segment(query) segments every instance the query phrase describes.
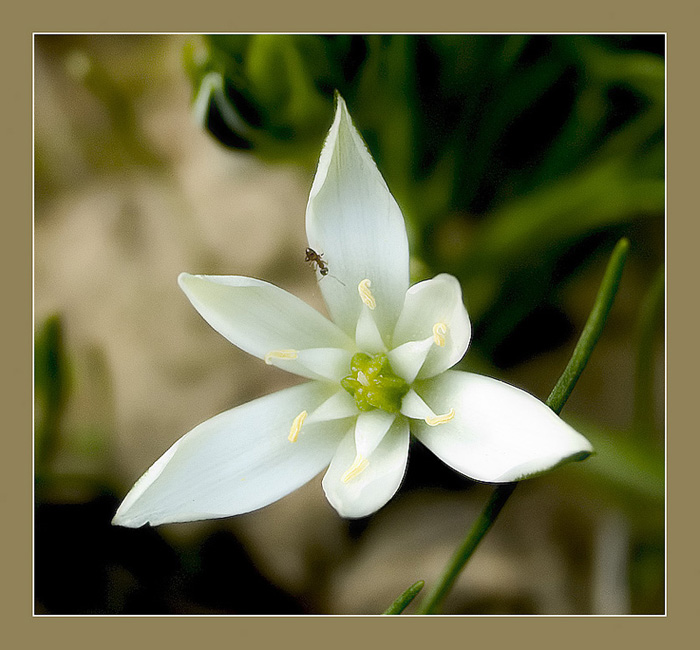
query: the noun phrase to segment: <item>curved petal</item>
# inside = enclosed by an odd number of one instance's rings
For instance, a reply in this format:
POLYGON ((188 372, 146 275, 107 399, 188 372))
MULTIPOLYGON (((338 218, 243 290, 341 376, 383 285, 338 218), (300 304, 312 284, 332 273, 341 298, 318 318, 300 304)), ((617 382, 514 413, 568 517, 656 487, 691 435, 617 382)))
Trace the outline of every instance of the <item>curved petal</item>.
POLYGON ((386 352, 386 347, 372 315, 371 311, 367 306, 363 306, 358 318, 355 337, 357 349, 369 354, 376 354, 386 352))
POLYGON ((409 284, 409 261, 407 236, 403 216, 359 134, 353 125, 344 100, 338 94, 335 117, 321 154, 306 210, 306 228, 309 245, 322 255, 328 266, 328 275, 321 277, 319 284, 333 320, 352 337, 363 304, 357 291, 358 283, 369 278, 377 305, 374 317, 383 336, 390 335, 401 308, 404 294, 409 284))
POLYGON ((455 416, 451 421, 432 427, 419 420, 411 420, 411 430, 415 436, 449 466, 475 480, 496 483, 515 481, 542 473, 568 461, 585 459, 593 451, 589 442, 540 401, 526 392, 497 380, 483 376, 459 371, 449 371, 414 387, 434 412, 445 412, 455 408, 455 416))
POLYGON ((383 411, 379 408, 374 410, 360 413, 357 418, 355 428, 355 444, 357 453, 367 459, 377 447, 393 423, 396 417, 394 414, 383 411))
POLYGON ((393 371, 401 377, 409 384, 412 384, 420 370, 423 366, 428 355, 434 346, 431 337, 422 341, 410 341, 395 348, 388 353, 388 358, 393 371))
POLYGON ((339 388, 335 393, 309 414, 305 422, 307 424, 314 422, 318 422, 341 419, 351 417, 356 417, 359 413, 355 400, 345 389, 339 388))
POLYGON ((434 418, 436 415, 420 396, 416 393, 414 389, 410 389, 403 398, 400 412, 408 418, 425 420, 427 418, 434 418))
POLYGON ((348 374, 352 357, 352 352, 346 349, 338 348, 308 348, 296 351, 295 359, 269 357, 265 359, 268 364, 314 379, 326 379, 337 383, 348 374), (290 367, 290 362, 294 363, 290 367))
POLYGON ((389 430, 368 458, 368 463, 362 471, 348 480, 342 480, 357 458, 354 430, 350 430, 343 439, 323 479, 323 486, 326 496, 331 504, 341 516, 349 518, 359 518, 371 514, 386 504, 398 489, 404 475, 408 456, 409 436, 409 427, 405 418, 397 417, 389 430))
MULTIPOLYGON (((268 353, 279 350, 300 350, 308 348, 334 348, 353 349, 353 343, 339 328, 314 309, 291 294, 267 282, 242 276, 207 276, 182 273, 178 279, 179 285, 197 310, 212 327, 239 348, 263 360, 268 353)), ((280 364, 285 370, 310 378, 317 378, 317 374, 293 359, 285 359, 284 364, 280 364)))
POLYGON ((288 441, 291 423, 302 410, 312 410, 328 398, 332 389, 319 382, 308 382, 250 402, 220 414, 197 426, 174 444, 137 482, 121 504, 113 520, 113 524, 132 527, 224 517, 251 511, 272 503, 306 483, 328 465, 341 438, 348 426, 347 419, 303 426, 295 443, 288 441))
POLYGON ((450 368, 460 360, 468 348, 471 335, 471 327, 467 312, 463 304, 461 286, 456 278, 448 274, 441 274, 431 279, 416 284, 407 289, 403 308, 397 322, 393 338, 393 345, 398 346, 410 341, 420 341, 435 335, 434 327, 439 324, 444 325, 446 330, 443 334, 444 346, 436 344, 429 351, 425 361, 418 374, 419 380, 434 376, 450 368))

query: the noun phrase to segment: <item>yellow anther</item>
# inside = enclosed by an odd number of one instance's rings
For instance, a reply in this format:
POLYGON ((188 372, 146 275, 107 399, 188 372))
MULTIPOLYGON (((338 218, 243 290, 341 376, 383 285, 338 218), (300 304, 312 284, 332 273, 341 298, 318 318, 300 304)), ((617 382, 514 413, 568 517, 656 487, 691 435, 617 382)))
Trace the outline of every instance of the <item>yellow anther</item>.
POLYGON ((447 414, 430 417, 425 418, 425 422, 430 426, 437 426, 443 424, 452 420, 455 416, 455 411, 452 407, 447 414))
POLYGON ((369 288, 371 285, 371 281, 368 279, 364 279, 359 283, 358 287, 358 291, 361 298, 363 302, 369 309, 374 310, 376 306, 376 301, 369 288))
POLYGON ((308 414, 306 410, 304 410, 296 416, 292 424, 288 438, 289 442, 296 442, 303 423, 306 418, 308 414))
POLYGON ((358 453, 356 457, 350 468, 342 475, 341 479, 344 484, 348 482, 357 476, 363 471, 365 470, 369 463, 369 461, 365 458, 358 453))
POLYGON ((298 358, 298 351, 293 349, 283 349, 281 350, 274 350, 269 352, 265 355, 264 360, 266 364, 271 365, 271 359, 277 359, 292 360, 298 358))
POLYGON ((447 324, 440 322, 434 324, 432 331, 433 331, 433 337, 435 344, 440 347, 444 347, 446 343, 445 336, 448 330, 447 324))

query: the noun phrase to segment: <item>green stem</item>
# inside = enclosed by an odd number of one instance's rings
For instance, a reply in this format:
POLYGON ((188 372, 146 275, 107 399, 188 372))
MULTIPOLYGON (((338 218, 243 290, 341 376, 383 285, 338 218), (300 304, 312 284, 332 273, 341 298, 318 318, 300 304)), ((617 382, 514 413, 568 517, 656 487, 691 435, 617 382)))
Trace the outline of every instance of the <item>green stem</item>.
POLYGON ((412 585, 396 599, 388 609, 383 612, 383 615, 398 615, 409 605, 422 589, 425 583, 422 579, 412 585))
POLYGON ((494 523, 498 515, 518 483, 507 483, 497 486, 486 505, 462 543, 454 554, 436 585, 420 604, 417 614, 435 614, 457 578, 480 542, 494 523))
POLYGON ((558 415, 562 409, 584 369, 601 334, 614 300, 620 280, 629 247, 629 241, 624 237, 616 245, 611 255, 593 307, 569 362, 546 402, 558 415))
MULTIPOLYGON (((629 245, 628 240, 623 238, 617 243, 609 261, 592 310, 569 362, 560 378, 545 403, 556 413, 560 413, 588 361, 601 333, 613 303, 619 284, 629 245)), ((422 614, 436 614, 439 607, 480 542, 492 526, 508 499, 515 489, 517 482, 497 485, 486 505, 460 546, 454 554, 436 585, 423 600, 417 613, 422 614)))

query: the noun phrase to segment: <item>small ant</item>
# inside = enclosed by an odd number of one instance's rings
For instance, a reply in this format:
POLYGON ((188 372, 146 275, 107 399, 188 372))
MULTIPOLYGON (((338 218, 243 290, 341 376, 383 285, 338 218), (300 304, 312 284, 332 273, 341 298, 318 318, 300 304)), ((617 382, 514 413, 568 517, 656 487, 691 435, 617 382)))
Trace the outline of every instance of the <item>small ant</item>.
POLYGON ((323 253, 319 254, 311 248, 306 248, 305 262, 309 262, 314 263, 318 266, 319 271, 322 276, 326 276, 329 272, 326 262, 322 258, 323 253))
MULTIPOLYGON (((324 277, 329 275, 329 270, 326 261, 322 259, 323 253, 317 253, 313 248, 306 248, 305 255, 305 261, 317 265, 320 274, 324 277)), ((332 277, 341 284, 345 286, 343 282, 331 274, 329 277, 332 277)))

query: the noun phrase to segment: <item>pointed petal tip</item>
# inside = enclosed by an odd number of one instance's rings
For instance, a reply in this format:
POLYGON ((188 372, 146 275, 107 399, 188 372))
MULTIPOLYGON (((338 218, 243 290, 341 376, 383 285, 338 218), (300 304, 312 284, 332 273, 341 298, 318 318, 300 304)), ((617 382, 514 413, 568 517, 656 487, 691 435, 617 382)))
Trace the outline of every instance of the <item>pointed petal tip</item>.
POLYGON ((178 275, 177 281, 178 285, 183 292, 187 295, 188 293, 188 289, 191 284, 191 280, 197 276, 195 276, 186 272, 183 272, 178 275))
POLYGON ((571 454, 558 460, 554 460, 549 464, 542 467, 527 467, 513 468, 498 478, 487 482, 500 483, 504 483, 523 480, 533 478, 547 474, 553 470, 572 462, 579 462, 587 459, 596 453, 592 449, 576 452, 571 454))
POLYGON ((580 450, 574 451, 568 456, 562 459, 561 463, 563 464, 569 462, 580 462, 596 454, 596 452, 589 440, 583 435, 577 431, 573 430, 578 436, 580 443, 580 450))
POLYGON ((588 448, 581 451, 576 454, 572 455, 567 461, 574 462, 579 462, 587 459, 591 457, 596 455, 595 449, 588 442, 588 448))
MULTIPOLYGON (((561 467, 570 463, 583 461, 596 454, 596 453, 589 441, 582 435, 577 432, 572 430, 577 435, 580 448, 567 454, 554 454, 548 458, 544 457, 517 465, 511 468, 496 478, 486 479, 482 482, 499 484, 539 477, 561 467)), ((572 449, 576 446, 572 444, 572 449)))
POLYGON ((143 526, 149 522, 147 518, 140 517, 135 517, 129 513, 131 505, 126 503, 126 498, 120 505, 111 521, 111 525, 129 528, 138 528, 143 526))
POLYGON ((345 101, 342 95, 338 89, 334 89, 334 100, 336 111, 339 109, 345 109, 347 112, 347 106, 345 101))
POLYGON ((142 526, 145 522, 139 523, 135 523, 131 521, 121 513, 117 512, 111 520, 111 525, 129 528, 137 528, 142 526))
POLYGON ((334 118, 320 154, 307 205, 306 216, 306 230, 310 246, 324 253, 335 280, 323 282, 319 285, 333 320, 348 334, 354 335, 361 306, 354 291, 363 278, 378 279, 377 292, 372 291, 377 302, 376 322, 382 335, 391 335, 409 283, 408 240, 403 216, 359 131, 355 125, 343 98, 337 93, 334 118))

